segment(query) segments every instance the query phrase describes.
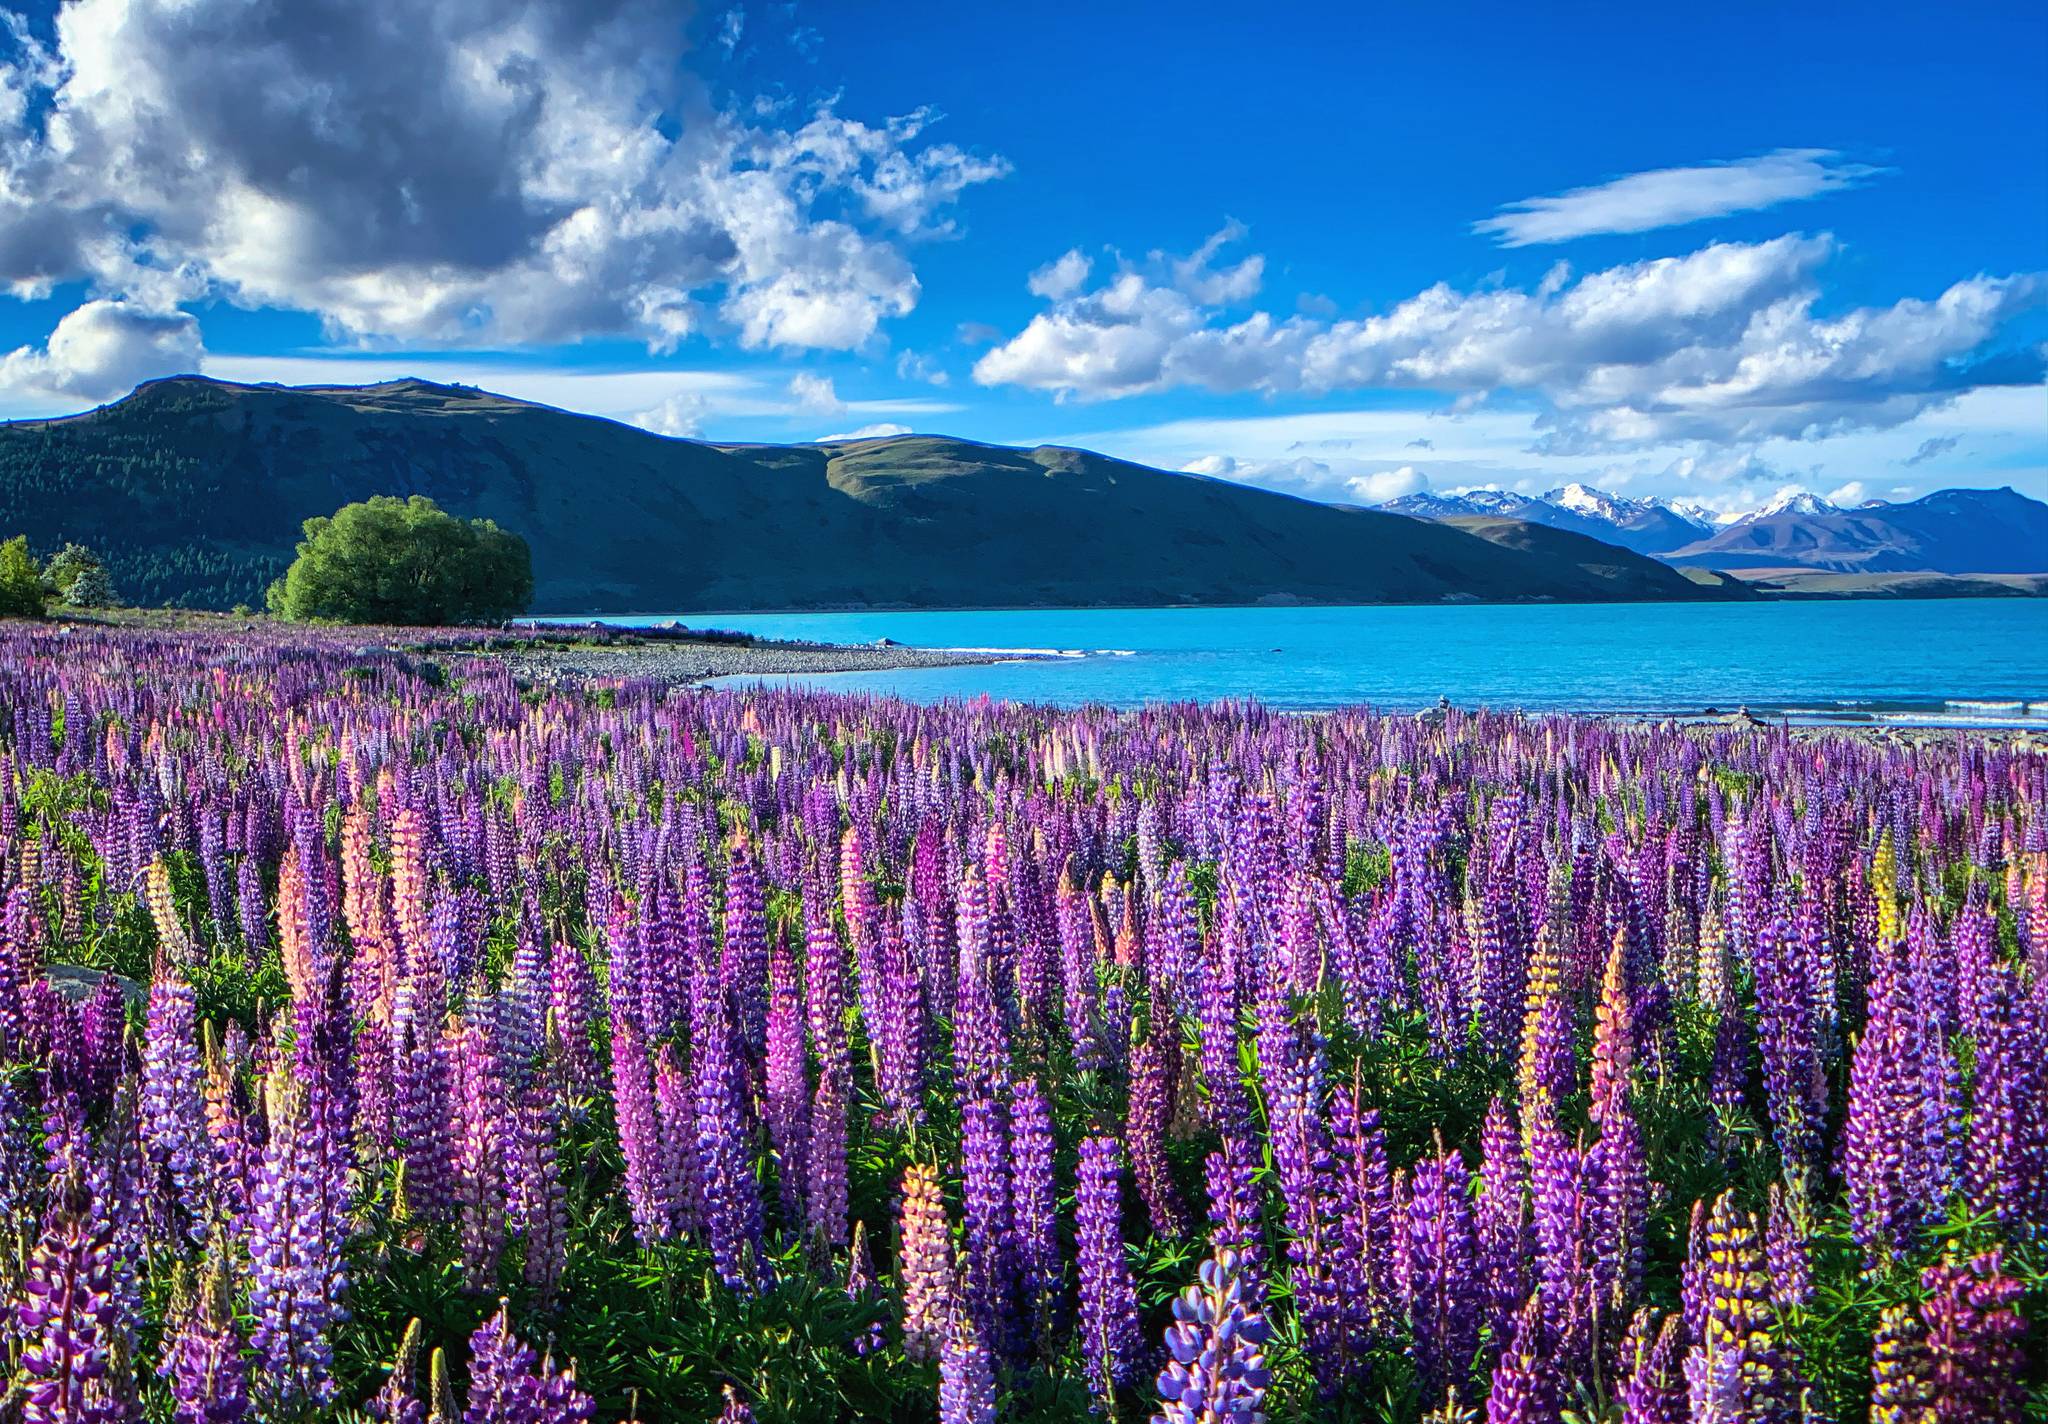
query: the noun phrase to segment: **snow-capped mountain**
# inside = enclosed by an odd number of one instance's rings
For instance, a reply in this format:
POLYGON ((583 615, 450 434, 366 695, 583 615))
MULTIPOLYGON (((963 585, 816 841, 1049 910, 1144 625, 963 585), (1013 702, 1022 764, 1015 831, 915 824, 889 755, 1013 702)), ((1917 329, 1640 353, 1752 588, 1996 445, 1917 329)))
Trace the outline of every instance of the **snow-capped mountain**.
POLYGON ((1720 514, 1688 501, 1620 497, 1584 484, 1569 484, 1537 496, 1482 490, 1460 494, 1420 493, 1382 505, 1387 511, 1430 519, 1509 518, 1573 531, 1674 563, 1716 568, 1813 567, 1847 572, 2048 573, 2048 505, 2011 490, 1951 489, 1905 503, 1871 500, 1848 510, 1807 491, 1786 492, 1753 510, 1720 514))
MULTIPOLYGON (((1761 507, 1728 521, 1732 524, 1750 523, 1783 515, 1822 516, 1840 513, 1842 509, 1824 498, 1804 491, 1787 491, 1778 495, 1761 507)), ((1863 508, 1882 507, 1883 501, 1867 501, 1863 508)))
POLYGON ((1433 519, 1480 516, 1513 518, 1580 533, 1641 553, 1658 554, 1697 541, 1717 528, 1705 510, 1657 499, 1640 499, 1618 496, 1578 482, 1534 496, 1482 489, 1456 494, 1420 493, 1381 506, 1392 512, 1433 519))

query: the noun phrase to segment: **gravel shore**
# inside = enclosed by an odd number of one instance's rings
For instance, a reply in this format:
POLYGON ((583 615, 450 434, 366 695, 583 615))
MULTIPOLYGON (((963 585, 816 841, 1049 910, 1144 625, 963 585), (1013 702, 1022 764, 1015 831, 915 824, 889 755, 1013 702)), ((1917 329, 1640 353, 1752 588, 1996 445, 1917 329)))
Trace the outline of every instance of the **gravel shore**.
POLYGON ((683 685, 724 677, 866 671, 991 664, 1035 655, 1012 653, 972 653, 889 644, 853 645, 776 642, 736 643, 672 639, 640 643, 556 645, 496 653, 522 680, 550 684, 591 679, 651 680, 683 685))

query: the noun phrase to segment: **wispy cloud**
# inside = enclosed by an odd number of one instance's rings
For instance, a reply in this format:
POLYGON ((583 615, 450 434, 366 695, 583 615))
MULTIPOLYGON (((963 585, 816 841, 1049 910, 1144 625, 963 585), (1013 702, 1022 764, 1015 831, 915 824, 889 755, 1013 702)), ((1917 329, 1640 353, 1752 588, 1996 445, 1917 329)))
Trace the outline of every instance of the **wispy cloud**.
POLYGON ((1505 205, 1497 216, 1474 223, 1474 230, 1510 247, 1561 242, 1590 235, 1636 233, 1804 200, 1849 187, 1887 170, 1843 161, 1839 153, 1821 149, 1783 149, 1747 159, 1646 171, 1554 195, 1526 198, 1505 205))
POLYGON ((1944 436, 1926 439, 1914 453, 1901 462, 1907 466, 1916 466, 1939 457, 1955 449, 1960 439, 1954 436, 1944 436))

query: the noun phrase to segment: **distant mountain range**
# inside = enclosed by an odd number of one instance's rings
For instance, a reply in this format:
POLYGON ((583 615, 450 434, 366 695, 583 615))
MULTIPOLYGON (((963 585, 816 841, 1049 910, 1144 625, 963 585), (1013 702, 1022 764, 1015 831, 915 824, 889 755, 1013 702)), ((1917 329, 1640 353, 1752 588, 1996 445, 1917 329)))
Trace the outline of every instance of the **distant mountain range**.
POLYGON ((1388 511, 1438 521, 1484 516, 1505 517, 1588 535, 1679 566, 1737 571, 1798 568, 1853 574, 1928 572, 1951 574, 2048 573, 2048 505, 2011 489, 1946 489, 1909 502, 1872 501, 1847 509, 1803 491, 1783 495, 1756 510, 1720 517, 1687 502, 1625 498, 1575 483, 1539 496, 1477 490, 1460 495, 1417 494, 1380 506, 1388 511))
POLYGON ((795 445, 720 445, 676 439, 475 390, 408 380, 363 387, 246 386, 181 376, 147 384, 117 403, 74 417, 0 424, 0 536, 23 532, 42 551, 73 539, 101 552, 120 591, 133 601, 203 607, 261 604, 266 585, 288 565, 303 520, 373 494, 426 494, 461 516, 487 516, 531 542, 538 611, 569 613, 868 606, 1091 605, 1204 603, 1713 599, 1746 593, 1567 529, 1488 517, 1463 526, 1325 504, 1054 446, 1022 450, 927 435, 795 445))

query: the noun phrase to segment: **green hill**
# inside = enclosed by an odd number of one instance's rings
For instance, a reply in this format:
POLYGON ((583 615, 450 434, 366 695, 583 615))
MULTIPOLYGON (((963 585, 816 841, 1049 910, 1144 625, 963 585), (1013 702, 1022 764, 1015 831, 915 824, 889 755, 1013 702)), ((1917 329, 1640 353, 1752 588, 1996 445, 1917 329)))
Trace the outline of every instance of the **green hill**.
POLYGON ((1022 450, 925 435, 798 446, 718 445, 676 439, 475 390, 410 380, 365 387, 244 386, 181 376, 147 384, 122 401, 75 417, 0 424, 0 532, 25 532, 40 550, 74 539, 103 553, 121 593, 137 602, 209 608, 254 603, 291 558, 301 520, 373 494, 427 494, 457 514, 490 517, 531 541, 539 612, 602 612, 894 605, 938 606, 1501 600, 1703 599, 1725 596, 1651 560, 1592 540, 1549 540, 1327 505, 1056 447, 1022 450))

